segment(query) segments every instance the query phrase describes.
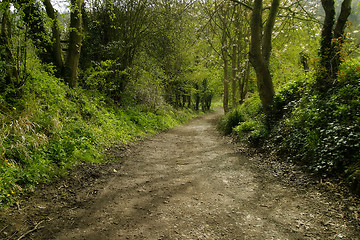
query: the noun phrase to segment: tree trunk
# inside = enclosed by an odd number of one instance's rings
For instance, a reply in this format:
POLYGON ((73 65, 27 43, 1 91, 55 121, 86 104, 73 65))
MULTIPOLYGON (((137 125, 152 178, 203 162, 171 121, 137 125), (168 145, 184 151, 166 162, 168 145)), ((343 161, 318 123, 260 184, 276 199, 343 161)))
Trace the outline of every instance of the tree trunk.
POLYGON ((269 69, 265 62, 263 58, 262 58, 255 55, 251 57, 251 61, 256 73, 257 79, 257 83, 259 94, 262 104, 265 113, 268 114, 270 113, 270 107, 273 102, 273 98, 275 94, 273 85, 272 80, 269 69))
MULTIPOLYGON (((229 112, 229 108, 228 104, 229 100, 229 88, 228 69, 228 61, 226 41, 222 43, 224 44, 222 48, 222 55, 224 63, 223 69, 224 73, 224 87, 223 104, 223 108, 225 113, 229 112)), ((225 35, 225 33, 222 34, 225 35)))
POLYGON ((346 25, 347 20, 351 13, 351 0, 344 0, 341 7, 341 11, 336 23, 336 25, 334 31, 334 37, 335 41, 333 41, 334 47, 334 52, 335 56, 332 59, 333 75, 331 76, 335 79, 337 76, 339 69, 339 68, 341 61, 341 51, 343 46, 344 40, 344 32, 346 25))
POLYGON ((82 18, 81 11, 83 0, 71 0, 71 4, 70 31, 69 46, 67 55, 66 66, 66 77, 70 87, 76 87, 77 83, 78 73, 78 68, 80 56, 82 40, 82 18))
MULTIPOLYGON (((251 45, 249 57, 252 64, 255 70, 257 78, 257 83, 259 94, 265 114, 269 114, 270 106, 273 102, 273 98, 275 93, 273 84, 271 76, 269 69, 269 63, 266 58, 267 50, 262 51, 262 47, 267 46, 271 46, 271 35, 273 26, 275 19, 269 19, 267 20, 273 24, 267 24, 265 32, 270 35, 270 37, 263 36, 268 40, 262 42, 262 0, 255 0, 252 14, 251 19, 251 45)), ((273 0, 270 12, 277 12, 272 8, 278 8, 277 4, 279 0, 273 0)), ((277 15, 269 16, 270 17, 274 17, 277 15)))
POLYGON ((231 78, 232 96, 232 108, 235 108, 236 104, 236 94, 237 90, 236 83, 236 77, 238 69, 237 68, 237 61, 238 53, 237 49, 239 48, 237 46, 234 42, 232 50, 232 74, 231 78))
POLYGON ((333 29, 335 21, 335 6, 334 8, 335 0, 321 0, 321 2, 325 12, 325 16, 324 23, 321 34, 320 59, 320 63, 323 69, 320 69, 321 73, 317 80, 319 85, 322 85, 327 82, 331 80, 332 73, 331 58, 334 56, 332 44, 333 34, 333 29))
POLYGON ((351 13, 351 0, 344 0, 341 7, 341 11, 337 21, 336 24, 334 31, 334 37, 336 38, 343 37, 344 32, 347 20, 351 13))
POLYGON ((279 9, 280 1, 281 0, 273 0, 271 6, 270 11, 264 31, 264 32, 262 40, 262 53, 264 57, 266 64, 269 65, 270 58, 272 47, 272 34, 275 23, 275 20, 279 9))
POLYGON ((53 53, 53 58, 57 67, 59 71, 60 70, 58 74, 62 74, 64 66, 64 61, 62 52, 60 35, 59 22, 57 17, 57 13, 54 9, 52 5, 50 0, 43 0, 48 17, 52 20, 52 33, 53 53))
MULTIPOLYGON (((236 36, 238 37, 237 41, 238 47, 238 54, 237 65, 238 73, 237 77, 239 89, 239 102, 240 104, 244 102, 245 97, 247 93, 248 82, 250 70, 249 53, 250 46, 249 42, 250 36, 249 28, 248 24, 238 21, 236 23, 236 36)), ((239 11, 242 15, 237 14, 235 19, 248 19, 248 9, 241 10, 240 6, 239 11)))
MULTIPOLYGON (((0 52, 0 59, 4 60, 6 64, 5 65, 5 85, 14 85, 14 87, 19 87, 20 83, 19 71, 17 67, 16 66, 14 57, 11 50, 11 44, 9 40, 11 39, 11 32, 10 30, 11 28, 9 20, 9 16, 10 6, 9 2, 4 2, 5 6, 3 8, 4 10, 1 21, 0 44, 3 48, 0 52)), ((1 82, 0 85, 0 92, 3 92, 5 90, 6 86, 1 86, 1 82)))
POLYGON ((240 98, 239 102, 242 103, 244 102, 248 89, 248 86, 250 74, 250 63, 251 62, 247 61, 245 66, 245 70, 242 78, 239 78, 240 97, 240 98))
POLYGON ((319 53, 320 57, 320 64, 322 68, 319 73, 317 79, 317 86, 327 88, 337 77, 338 72, 341 61, 341 50, 344 38, 344 31, 346 24, 348 18, 351 12, 351 0, 343 0, 341 7, 341 11, 337 20, 335 24, 335 0, 321 0, 322 5, 325 12, 325 17, 321 35, 321 44, 319 53))

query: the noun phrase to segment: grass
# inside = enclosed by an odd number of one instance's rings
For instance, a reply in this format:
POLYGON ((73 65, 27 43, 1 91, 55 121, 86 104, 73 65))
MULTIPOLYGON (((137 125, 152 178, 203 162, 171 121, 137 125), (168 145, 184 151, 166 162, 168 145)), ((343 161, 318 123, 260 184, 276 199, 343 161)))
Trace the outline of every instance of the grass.
POLYGON ((49 182, 67 173, 75 165, 85 162, 101 162, 105 160, 104 150, 113 144, 126 143, 166 130, 184 122, 196 115, 190 110, 176 110, 168 106, 164 106, 161 111, 151 112, 136 106, 121 108, 113 104, 108 103, 106 97, 98 92, 86 90, 80 88, 70 89, 62 81, 40 70, 33 70, 30 81, 23 87, 21 96, 10 104, 6 101, 5 93, 0 99, 0 118, 1 122, 0 129, 0 202, 3 207, 8 206, 15 202, 23 192, 31 191, 36 188, 38 184, 49 182))

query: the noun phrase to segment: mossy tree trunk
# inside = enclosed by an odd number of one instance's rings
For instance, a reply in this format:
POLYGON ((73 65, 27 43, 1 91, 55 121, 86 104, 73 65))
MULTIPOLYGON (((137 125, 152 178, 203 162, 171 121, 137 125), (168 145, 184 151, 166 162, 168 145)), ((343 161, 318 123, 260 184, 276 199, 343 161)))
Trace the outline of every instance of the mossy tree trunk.
POLYGON ((273 0, 271 6, 270 11, 264 31, 264 34, 262 31, 262 10, 263 0, 255 0, 254 3, 253 10, 251 18, 251 41, 250 56, 250 60, 255 71, 256 72, 258 89, 263 108, 266 114, 268 114, 270 110, 270 107, 273 102, 273 98, 275 93, 273 84, 272 79, 269 68, 269 62, 271 50, 271 46, 272 32, 275 22, 276 17, 279 7, 280 0, 273 0))
POLYGON ((67 80, 70 87, 76 87, 77 83, 79 62, 81 49, 83 31, 82 30, 82 16, 81 12, 83 0, 71 0, 71 4, 70 9, 71 9, 70 24, 70 29, 69 44, 68 51, 65 64, 65 71, 67 80))
POLYGON ((0 92, 3 92, 6 87, 13 84, 13 87, 20 87, 20 82, 19 71, 16 65, 14 57, 11 48, 11 44, 10 40, 12 36, 11 31, 11 24, 9 18, 10 9, 10 5, 8 1, 4 1, 1 7, 3 11, 1 20, 0 43, 0 57, 5 63, 5 71, 4 82, 0 83, 0 92))
POLYGON ((48 16, 52 21, 52 39, 53 49, 52 47, 53 52, 52 53, 55 65, 57 66, 60 71, 60 74, 63 70, 64 66, 64 62, 61 45, 61 40, 60 36, 61 36, 60 32, 58 16, 57 12, 53 7, 50 0, 43 0, 44 5, 48 16))
POLYGON ((321 0, 322 5, 325 12, 325 16, 321 34, 321 44, 319 52, 320 58, 320 67, 317 79, 317 85, 326 88, 336 80, 339 68, 341 61, 341 52, 342 46, 344 39, 344 32, 346 25, 347 20, 351 12, 351 0, 343 0, 341 7, 341 11, 338 18, 336 22, 335 21, 336 12, 335 11, 335 0, 321 0))

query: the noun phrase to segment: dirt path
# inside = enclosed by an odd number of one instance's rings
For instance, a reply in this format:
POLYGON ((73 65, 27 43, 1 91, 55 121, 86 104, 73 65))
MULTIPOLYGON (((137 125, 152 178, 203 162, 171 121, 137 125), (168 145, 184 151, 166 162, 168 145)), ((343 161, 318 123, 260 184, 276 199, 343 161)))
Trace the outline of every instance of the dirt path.
POLYGON ((49 186, 45 186, 20 204, 19 209, 15 207, 1 213, 0 238, 9 239, 46 239, 84 239, 88 240, 111 239, 247 239, 360 239, 359 210, 358 200, 347 193, 337 193, 338 189, 329 183, 317 184, 309 177, 294 166, 281 164, 268 160, 264 161, 259 155, 249 154, 216 133, 215 126, 219 113, 211 113, 195 119, 188 124, 158 135, 131 148, 131 154, 123 158, 123 163, 112 163, 99 166, 86 165, 79 168, 68 179, 49 186))

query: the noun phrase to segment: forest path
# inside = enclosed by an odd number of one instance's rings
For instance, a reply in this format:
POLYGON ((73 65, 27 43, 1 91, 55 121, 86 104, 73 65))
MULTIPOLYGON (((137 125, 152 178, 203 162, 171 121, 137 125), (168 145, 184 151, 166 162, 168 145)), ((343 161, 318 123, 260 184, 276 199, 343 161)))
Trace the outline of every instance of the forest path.
MULTIPOLYGON (((71 179, 51 186, 45 186, 21 205, 21 210, 14 209, 10 216, 25 228, 18 227, 15 240, 22 233, 26 233, 23 239, 84 239, 88 240, 111 239, 245 239, 253 240, 274 239, 360 239, 358 208, 350 194, 347 198, 327 193, 326 186, 331 184, 317 184, 293 165, 278 165, 274 162, 264 161, 261 156, 240 151, 238 145, 229 143, 229 138, 222 137, 215 129, 216 122, 221 113, 217 112, 200 116, 189 123, 153 137, 138 144, 131 149, 131 154, 125 157, 123 163, 111 163, 96 171, 88 167, 72 174, 71 179)), ((7 233, 8 239, 12 239, 11 234, 7 233)))

